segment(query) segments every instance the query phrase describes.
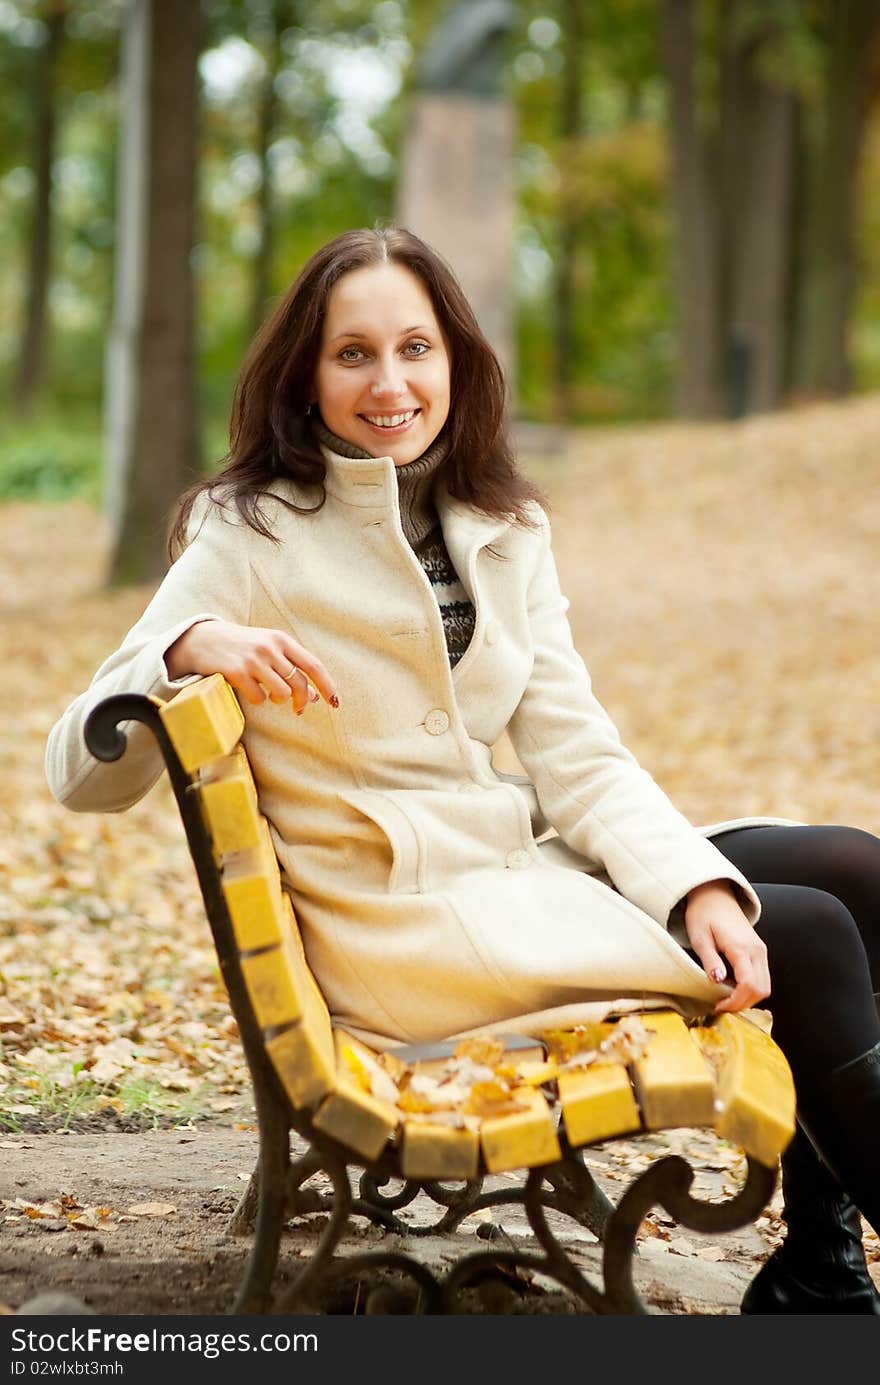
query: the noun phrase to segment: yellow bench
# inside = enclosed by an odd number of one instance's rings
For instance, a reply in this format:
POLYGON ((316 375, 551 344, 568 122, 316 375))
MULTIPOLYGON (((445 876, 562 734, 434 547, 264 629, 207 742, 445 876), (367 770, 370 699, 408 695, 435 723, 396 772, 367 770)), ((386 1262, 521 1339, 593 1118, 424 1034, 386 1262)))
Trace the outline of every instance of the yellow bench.
MULTIPOLYGON (((243 716, 233 691, 219 674, 189 684, 170 703, 133 695, 109 699, 91 714, 85 739, 98 758, 117 759, 125 745, 117 726, 131 718, 145 722, 159 739, 187 834, 223 974, 254 1085, 260 1143, 258 1167, 233 1221, 236 1230, 256 1230, 247 1270, 231 1312, 295 1311, 341 1263, 332 1258, 349 1214, 365 1215, 384 1227, 412 1232, 394 1213, 407 1199, 384 1198, 379 1189, 392 1178, 426 1190, 445 1210, 435 1227, 450 1230, 471 1213, 502 1199, 482 1191, 485 1175, 522 1173, 522 1203, 544 1251, 544 1260, 512 1250, 492 1252, 499 1265, 535 1265, 575 1296, 581 1310, 602 1313, 644 1313, 631 1276, 637 1230, 651 1205, 661 1204, 681 1225, 708 1232, 744 1226, 765 1207, 774 1189, 778 1160, 794 1131, 794 1089, 785 1057, 764 1030, 740 1015, 693 1027, 672 1011, 651 1011, 595 1026, 545 1033, 536 1038, 478 1039, 428 1052, 375 1053, 334 1025, 308 963, 243 747, 243 716), (632 1182, 615 1209, 593 1179, 580 1152, 592 1144, 676 1127, 707 1127, 744 1151, 749 1174, 741 1191, 724 1203, 703 1203, 688 1193, 694 1170, 676 1155, 659 1160, 632 1182), (331 1211, 333 1215, 315 1253, 277 1303, 272 1293, 284 1219, 295 1212, 331 1211), (545 1222, 545 1207, 566 1212, 598 1233, 604 1245, 603 1285, 598 1287, 577 1270, 545 1222), (294 1129, 308 1142, 308 1155, 292 1162, 289 1137, 294 1129), (330 1177, 333 1194, 317 1194, 307 1180, 320 1170, 330 1177), (348 1167, 362 1168, 360 1197, 352 1198, 348 1167), (438 1190, 444 1183, 465 1184, 462 1191, 438 1190)), ((452 1293, 412 1257, 394 1253, 384 1260, 414 1277, 424 1311, 451 1309, 468 1273, 459 1263, 452 1293)), ((471 1256, 483 1274, 490 1251, 471 1256)), ((362 1257, 349 1256, 344 1265, 354 1274, 362 1257)), ((373 1271, 383 1256, 368 1256, 373 1271)))

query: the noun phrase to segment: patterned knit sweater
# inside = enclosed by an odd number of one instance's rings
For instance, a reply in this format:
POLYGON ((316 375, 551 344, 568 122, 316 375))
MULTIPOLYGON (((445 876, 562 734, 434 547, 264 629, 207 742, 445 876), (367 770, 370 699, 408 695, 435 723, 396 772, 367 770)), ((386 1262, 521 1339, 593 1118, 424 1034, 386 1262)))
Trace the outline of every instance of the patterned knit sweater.
MULTIPOLYGON (((441 437, 415 461, 396 467, 401 521, 404 533, 428 578, 441 613, 450 665, 454 668, 471 642, 475 624, 475 609, 450 559, 433 495, 434 481, 448 450, 448 442, 441 437)), ((315 432, 320 441, 340 455, 355 458, 368 458, 370 454, 333 434, 319 417, 313 419, 315 432)))

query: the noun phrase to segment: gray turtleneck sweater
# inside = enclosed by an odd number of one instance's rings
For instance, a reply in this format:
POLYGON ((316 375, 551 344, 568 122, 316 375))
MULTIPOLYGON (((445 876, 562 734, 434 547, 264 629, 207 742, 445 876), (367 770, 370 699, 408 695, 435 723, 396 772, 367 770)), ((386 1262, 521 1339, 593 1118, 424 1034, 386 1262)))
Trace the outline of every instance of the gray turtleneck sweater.
MULTIPOLYGON (((395 468, 398 487, 399 507, 403 531, 428 578, 441 612, 450 664, 454 668, 471 642, 475 624, 474 607, 450 559, 433 495, 434 480, 448 450, 447 440, 439 439, 416 460, 395 468)), ((372 455, 331 433, 319 417, 312 420, 319 440, 340 455, 356 458, 366 458, 372 455)))

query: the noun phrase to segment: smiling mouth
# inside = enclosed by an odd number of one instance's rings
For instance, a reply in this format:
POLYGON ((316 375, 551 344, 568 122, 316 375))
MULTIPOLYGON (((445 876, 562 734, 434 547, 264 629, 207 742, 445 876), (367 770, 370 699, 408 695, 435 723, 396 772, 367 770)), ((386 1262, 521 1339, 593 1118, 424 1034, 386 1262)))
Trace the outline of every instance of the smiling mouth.
POLYGON ((411 409, 405 411, 389 414, 365 414, 359 415, 372 427, 388 431, 405 427, 419 414, 420 409, 411 409))

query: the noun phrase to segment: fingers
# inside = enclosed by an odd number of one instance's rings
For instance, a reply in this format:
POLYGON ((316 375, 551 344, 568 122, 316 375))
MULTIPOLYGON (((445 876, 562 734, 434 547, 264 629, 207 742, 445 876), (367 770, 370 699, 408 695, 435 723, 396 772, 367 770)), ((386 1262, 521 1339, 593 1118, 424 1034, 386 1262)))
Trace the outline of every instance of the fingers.
POLYGON ((240 626, 217 619, 195 626, 188 644, 198 646, 177 660, 188 665, 184 672, 220 672, 243 699, 255 707, 268 701, 280 705, 291 703, 296 713, 301 714, 309 704, 317 702, 322 694, 331 707, 338 708, 339 702, 333 681, 321 661, 284 631, 240 626))
POLYGON ((303 646, 281 630, 252 631, 258 638, 248 651, 247 668, 247 683, 243 690, 246 697, 254 682, 261 688, 261 695, 248 699, 258 704, 267 698, 279 706, 291 702, 297 715, 301 715, 307 706, 318 701, 322 692, 330 706, 336 708, 339 704, 332 679, 323 664, 303 646))
POLYGON ((732 992, 715 1006, 715 1013, 734 1012, 751 1007, 771 994, 771 985, 766 948, 756 936, 752 945, 737 949, 737 955, 730 958, 734 974, 734 984, 732 992))
POLYGON ((266 693, 257 679, 240 672, 229 670, 224 673, 225 678, 235 690, 243 696, 248 703, 255 706, 262 705, 266 700, 266 693))
POLYGON ((296 641, 283 635, 283 650, 290 663, 296 666, 305 677, 303 681, 309 680, 328 703, 336 709, 340 704, 333 681, 323 663, 296 641))
POLYGON ((707 975, 718 984, 727 978, 727 968, 722 957, 714 946, 710 937, 696 941, 692 939, 692 944, 707 975))
POLYGON ((319 695, 311 686, 302 670, 298 668, 284 678, 287 694, 287 698, 292 700, 294 711, 300 716, 308 704, 319 700, 319 695))

